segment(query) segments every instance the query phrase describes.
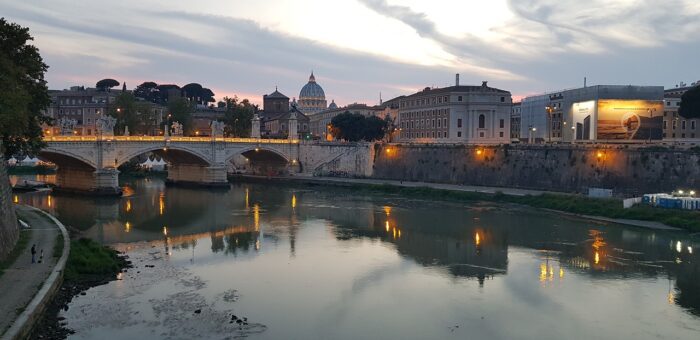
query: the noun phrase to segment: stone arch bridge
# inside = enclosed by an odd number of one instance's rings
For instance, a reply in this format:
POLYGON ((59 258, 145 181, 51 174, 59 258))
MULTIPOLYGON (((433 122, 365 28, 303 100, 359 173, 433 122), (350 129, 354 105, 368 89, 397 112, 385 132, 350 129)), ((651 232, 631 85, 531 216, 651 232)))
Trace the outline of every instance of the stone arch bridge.
POLYGON ((207 186, 228 186, 227 172, 228 166, 234 158, 243 155, 253 165, 260 165, 281 167, 292 173, 299 173, 310 175, 324 170, 343 171, 351 175, 362 176, 370 176, 374 149, 370 143, 309 143, 291 139, 229 138, 218 137, 130 136, 99 137, 91 136, 58 136, 44 138, 48 145, 37 156, 42 159, 56 164, 58 168, 56 186, 65 191, 87 192, 104 195, 118 195, 122 193, 118 183, 118 167, 140 155, 151 152, 158 154, 168 162, 168 181, 174 183, 183 183, 207 186))

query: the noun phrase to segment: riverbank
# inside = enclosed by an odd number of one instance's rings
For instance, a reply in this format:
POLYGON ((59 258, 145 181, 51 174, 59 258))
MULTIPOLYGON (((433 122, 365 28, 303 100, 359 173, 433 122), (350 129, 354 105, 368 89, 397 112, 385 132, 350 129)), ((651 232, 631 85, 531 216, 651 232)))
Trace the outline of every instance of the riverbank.
POLYGON ((63 282, 59 290, 48 305, 44 314, 38 321, 29 338, 58 339, 64 339, 74 332, 63 324, 63 318, 59 316, 60 310, 68 310, 68 305, 76 296, 85 295, 88 289, 106 284, 117 279, 117 275, 131 267, 131 262, 121 253, 107 246, 103 246, 92 240, 82 238, 70 242, 70 252, 63 276, 63 282))
POLYGON ((345 187, 375 193, 389 193, 424 198, 463 201, 484 201, 498 203, 511 203, 529 206, 541 209, 565 213, 583 218, 638 227, 666 230, 685 230, 693 232, 700 232, 700 212, 656 208, 638 205, 628 209, 622 208, 622 201, 618 199, 597 199, 578 195, 534 190, 492 187, 468 186, 434 183, 368 179, 296 176, 292 177, 272 177, 241 175, 230 176, 232 180, 262 182, 276 181, 282 183, 298 183, 308 185, 320 185, 345 187))
POLYGON ((67 232, 60 222, 50 218, 38 209, 26 206, 18 206, 16 210, 18 215, 29 227, 21 232, 26 240, 19 244, 13 263, 7 267, 5 272, 0 279, 0 330, 4 339, 25 339, 36 321, 42 314, 46 306, 61 283, 63 271, 67 258, 68 249, 63 244, 67 236, 67 232), (30 245, 34 245, 36 250, 36 263, 32 263, 32 257, 29 249, 30 245))

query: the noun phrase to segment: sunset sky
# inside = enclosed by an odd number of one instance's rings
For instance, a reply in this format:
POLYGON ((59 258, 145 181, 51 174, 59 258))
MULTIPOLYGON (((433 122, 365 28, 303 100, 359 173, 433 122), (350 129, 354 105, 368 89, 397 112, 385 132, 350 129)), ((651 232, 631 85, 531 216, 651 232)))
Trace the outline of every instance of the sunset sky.
POLYGON ((289 97, 297 97, 312 69, 328 100, 342 105, 354 102, 378 103, 380 91, 385 100, 430 86, 442 87, 454 84, 454 73, 461 73, 461 84, 479 84, 485 79, 492 86, 511 91, 515 97, 581 86, 586 75, 589 84, 622 84, 674 86, 681 81, 689 83, 700 79, 700 0, 601 0, 579 1, 557 0, 488 1, 456 0, 201 0, 197 1, 157 0, 82 1, 78 0, 0 0, 0 16, 29 27, 49 69, 47 79, 52 90, 77 85, 93 86, 98 79, 110 77, 126 83, 130 89, 144 81, 181 84, 197 82, 212 89, 218 98, 235 95, 260 103, 262 94, 273 92, 276 86, 289 97))

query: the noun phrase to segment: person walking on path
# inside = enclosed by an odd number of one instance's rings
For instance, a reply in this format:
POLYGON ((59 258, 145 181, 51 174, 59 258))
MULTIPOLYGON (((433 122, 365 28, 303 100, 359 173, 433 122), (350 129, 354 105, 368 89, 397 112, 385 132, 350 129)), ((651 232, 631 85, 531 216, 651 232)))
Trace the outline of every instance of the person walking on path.
POLYGON ((34 243, 31 248, 31 262, 32 264, 36 263, 36 246, 34 243))

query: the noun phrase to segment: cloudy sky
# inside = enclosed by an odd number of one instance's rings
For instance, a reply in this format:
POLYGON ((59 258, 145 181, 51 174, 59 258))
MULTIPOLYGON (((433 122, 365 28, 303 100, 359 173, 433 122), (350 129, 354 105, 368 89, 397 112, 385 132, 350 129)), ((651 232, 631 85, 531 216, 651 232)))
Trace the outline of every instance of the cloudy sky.
POLYGON ((180 84, 197 82, 211 88, 219 97, 236 95, 260 103, 262 94, 272 92, 276 86, 289 97, 297 97, 312 69, 329 99, 342 105, 354 102, 377 103, 380 91, 384 99, 414 92, 427 86, 447 86, 454 83, 454 73, 461 73, 461 84, 479 84, 485 79, 492 86, 508 90, 518 97, 582 85, 584 75, 590 84, 625 84, 673 86, 681 81, 690 82, 700 80, 700 1, 696 0, 274 0, 129 0, 107 1, 59 0, 0 0, 0 16, 30 28, 49 68, 47 78, 51 89, 61 89, 73 85, 93 85, 98 79, 109 77, 124 82, 131 88, 144 81, 180 84))

